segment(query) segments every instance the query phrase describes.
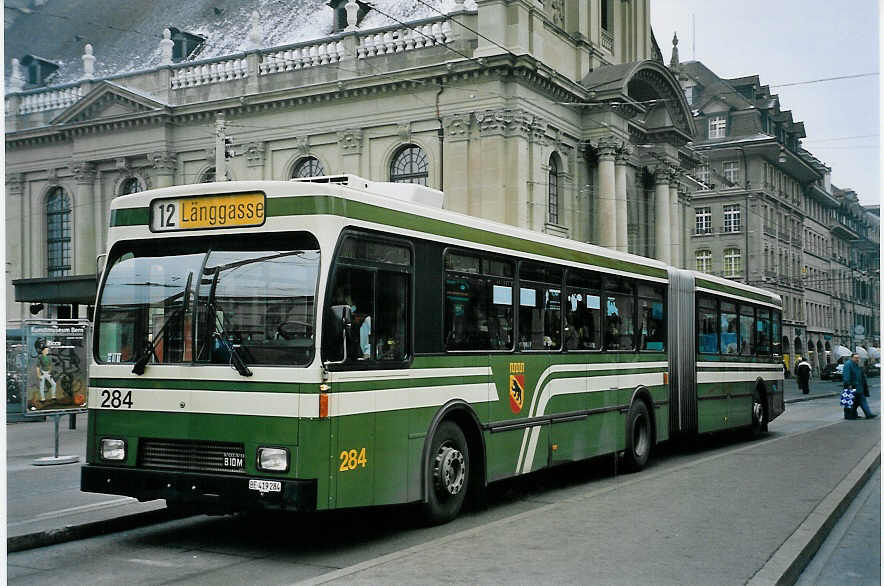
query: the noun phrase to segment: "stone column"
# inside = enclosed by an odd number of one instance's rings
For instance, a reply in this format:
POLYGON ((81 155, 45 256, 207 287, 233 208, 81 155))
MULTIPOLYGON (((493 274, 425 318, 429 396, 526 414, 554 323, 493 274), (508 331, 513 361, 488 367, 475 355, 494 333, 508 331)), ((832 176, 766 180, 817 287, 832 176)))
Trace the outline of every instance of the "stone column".
POLYGON ((669 188, 669 171, 664 167, 659 167, 655 173, 655 258, 669 264, 671 255, 670 215, 669 188))
POLYGON ((161 151, 151 153, 148 158, 153 164, 153 168, 151 173, 153 185, 148 187, 157 188, 168 187, 174 185, 174 178, 177 167, 177 159, 174 153, 161 151))
POLYGON ((73 204, 72 230, 73 234, 73 260, 72 273, 76 275, 90 274, 95 272, 96 242, 96 232, 98 228, 94 221, 94 209, 95 203, 94 190, 96 174, 95 164, 89 162, 75 162, 72 166, 72 171, 76 184, 76 191, 73 204))
MULTIPOLYGON (((470 214, 495 221, 506 222, 508 200, 507 196, 510 189, 515 189, 516 180, 507 168, 505 135, 506 130, 512 119, 511 113, 504 110, 486 110, 474 113, 479 131, 479 156, 472 159, 480 163, 476 173, 470 175, 477 180, 471 185, 470 214)), ((528 219, 527 200, 518 213, 528 219)))
POLYGON ((670 176, 669 189, 670 216, 671 236, 670 234, 671 246, 670 262, 674 267, 683 268, 681 253, 682 236, 681 235, 681 222, 682 218, 681 209, 679 204, 677 175, 674 173, 670 176))
POLYGON ((469 170, 471 138, 470 133, 472 118, 469 113, 445 116, 443 120, 444 138, 443 148, 444 154, 444 167, 441 172, 444 178, 445 197, 444 208, 466 214, 470 213, 469 202, 470 168, 469 170))
POLYGON ((630 152, 628 148, 624 147, 617 152, 615 163, 615 216, 616 247, 619 252, 628 252, 627 207, 627 168, 630 152))
POLYGON ((599 200, 597 221, 599 236, 599 244, 604 247, 616 248, 617 242, 616 210, 615 189, 615 162, 616 142, 610 137, 601 140, 598 147, 599 155, 599 181, 598 200, 599 200))

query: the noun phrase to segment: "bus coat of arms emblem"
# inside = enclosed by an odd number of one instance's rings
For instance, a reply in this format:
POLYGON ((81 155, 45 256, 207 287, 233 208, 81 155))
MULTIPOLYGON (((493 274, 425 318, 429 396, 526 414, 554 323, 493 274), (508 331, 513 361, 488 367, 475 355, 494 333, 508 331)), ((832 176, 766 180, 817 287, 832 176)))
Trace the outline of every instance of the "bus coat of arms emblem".
POLYGON ((513 413, 519 413, 521 410, 523 405, 525 384, 525 379, 524 374, 512 375, 509 376, 509 392, 510 406, 513 413))

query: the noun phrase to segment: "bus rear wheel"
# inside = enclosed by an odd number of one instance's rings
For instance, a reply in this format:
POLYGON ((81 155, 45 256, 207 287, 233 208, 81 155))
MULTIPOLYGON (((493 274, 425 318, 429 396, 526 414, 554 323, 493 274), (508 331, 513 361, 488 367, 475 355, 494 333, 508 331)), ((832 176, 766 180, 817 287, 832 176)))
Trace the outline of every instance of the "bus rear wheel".
POLYGON ((468 445, 464 433, 457 424, 451 421, 443 421, 436 429, 431 442, 426 465, 427 480, 429 484, 428 499, 424 506, 424 515, 429 524, 438 524, 448 522, 457 516, 464 502, 470 479, 470 458, 468 445))
POLYGON ((652 441, 652 431, 649 413, 644 401, 636 400, 631 405, 628 413, 626 425, 626 439, 625 464, 627 469, 633 471, 642 470, 646 465, 650 457, 652 441))
POLYGON ((762 393, 757 389, 754 390, 752 400, 752 408, 750 433, 752 438, 760 437, 767 429, 767 412, 762 393))

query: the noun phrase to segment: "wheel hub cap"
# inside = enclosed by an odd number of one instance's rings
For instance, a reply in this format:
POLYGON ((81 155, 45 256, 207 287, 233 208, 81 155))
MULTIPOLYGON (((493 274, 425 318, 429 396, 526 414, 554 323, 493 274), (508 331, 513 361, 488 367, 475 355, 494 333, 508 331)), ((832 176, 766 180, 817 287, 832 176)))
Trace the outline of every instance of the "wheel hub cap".
POLYGON ((434 468, 434 478, 437 489, 450 495, 454 495, 458 494, 464 485, 465 473, 464 458, 462 453, 458 450, 449 446, 442 446, 436 456, 434 468))

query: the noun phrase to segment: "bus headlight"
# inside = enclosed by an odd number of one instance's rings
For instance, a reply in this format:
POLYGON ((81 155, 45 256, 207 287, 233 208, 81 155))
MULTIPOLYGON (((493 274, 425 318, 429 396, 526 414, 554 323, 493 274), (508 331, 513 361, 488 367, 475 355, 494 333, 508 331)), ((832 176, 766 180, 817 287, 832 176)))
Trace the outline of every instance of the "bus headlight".
POLYGON ((257 451, 257 468, 261 470, 277 472, 284 472, 288 471, 289 465, 289 459, 288 450, 284 448, 263 447, 259 447, 257 451))
POLYGON ((123 461, 126 457, 126 446, 125 441, 121 439, 103 438, 100 442, 100 455, 103 460, 116 461, 123 461))

